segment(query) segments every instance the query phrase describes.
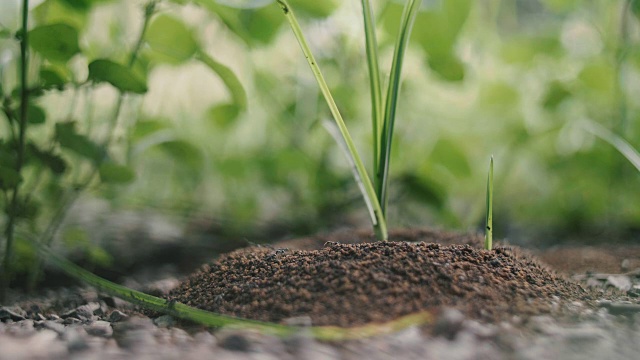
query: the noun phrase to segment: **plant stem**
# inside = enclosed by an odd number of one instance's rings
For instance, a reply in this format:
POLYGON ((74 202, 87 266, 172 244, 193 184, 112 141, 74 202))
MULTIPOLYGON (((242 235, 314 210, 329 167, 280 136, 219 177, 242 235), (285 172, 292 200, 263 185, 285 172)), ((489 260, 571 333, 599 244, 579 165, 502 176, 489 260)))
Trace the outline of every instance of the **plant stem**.
POLYGON ((485 242, 484 247, 487 251, 492 249, 493 233, 493 175, 493 155, 490 161, 490 165, 487 179, 486 200, 486 212, 485 235, 485 242))
POLYGON ((286 0, 277 0, 295 35, 310 66, 322 93, 327 103, 350 153, 363 186, 365 199, 368 199, 372 207, 372 212, 371 217, 375 233, 378 239, 386 241, 388 236, 385 218, 373 186, 346 126, 342 117, 313 55, 309 47, 291 8, 288 4, 286 0))
MULTIPOLYGON (((382 113, 383 115, 380 73, 378 59, 377 43, 373 11, 369 0, 362 0, 363 15, 366 44, 366 54, 369 73, 372 113, 373 157, 374 175, 378 173, 378 161, 379 157, 382 128, 382 113)), ((378 181, 378 177, 374 176, 375 187, 379 187, 378 181)))
POLYGON ((400 82, 404 56, 414 22, 421 4, 422 0, 409 0, 404 8, 399 32, 394 52, 394 56, 390 73, 389 86, 386 96, 385 110, 382 133, 381 134, 381 146, 376 175, 377 192, 376 193, 384 215, 386 213, 388 182, 391 149, 400 82))
MULTIPOLYGON (((17 149, 16 172, 21 175, 24 162, 25 150, 25 140, 27 124, 28 99, 29 97, 27 78, 28 66, 28 20, 29 0, 23 0, 22 7, 22 24, 20 46, 20 98, 19 131, 17 149)), ((5 301, 10 279, 11 264, 13 253, 13 245, 15 229, 19 207, 19 196, 20 182, 17 182, 13 189, 11 201, 9 209, 8 221, 5 233, 6 239, 5 254, 3 262, 3 271, 0 281, 0 301, 5 301)))

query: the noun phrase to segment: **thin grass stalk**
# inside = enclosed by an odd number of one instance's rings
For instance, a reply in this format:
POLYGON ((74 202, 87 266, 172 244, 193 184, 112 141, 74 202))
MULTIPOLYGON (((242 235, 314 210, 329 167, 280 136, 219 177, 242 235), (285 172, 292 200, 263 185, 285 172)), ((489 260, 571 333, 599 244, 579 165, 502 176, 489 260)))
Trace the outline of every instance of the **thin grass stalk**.
MULTIPOLYGON (((372 7, 369 0, 362 0, 362 7, 363 13, 367 63, 368 65, 370 85, 372 113, 373 157, 374 174, 378 174, 378 160, 380 156, 380 147, 382 128, 382 116, 383 112, 382 103, 382 87, 380 77, 380 68, 378 62, 378 55, 376 34, 375 21, 372 7)), ((378 181, 374 175, 374 182, 378 181)), ((377 183, 374 186, 379 187, 377 183)))
POLYGON ((613 146, 620 153, 640 172, 640 153, 629 143, 623 138, 597 123, 592 121, 586 121, 585 126, 586 130, 613 146))
POLYGON ((347 128, 327 85, 308 44, 304 36, 297 20, 291 8, 286 0, 277 0, 277 1, 289 23, 298 42, 310 66, 322 93, 328 105, 341 134, 344 139, 350 154, 355 164, 357 172, 365 190, 363 195, 371 202, 373 210, 371 217, 375 233, 378 239, 385 241, 388 239, 388 235, 386 223, 383 212, 375 192, 374 188, 347 128))
POLYGON ((73 278, 89 284, 98 290, 148 309, 168 314, 183 319, 214 327, 227 326, 232 326, 257 329, 264 332, 279 336, 293 334, 296 329, 292 327, 277 324, 239 318, 215 313, 191 307, 181 303, 168 301, 112 282, 98 276, 84 269, 53 252, 49 247, 34 239, 27 237, 41 256, 73 278))
POLYGON ((196 308, 180 303, 152 296, 106 280, 80 267, 54 252, 48 247, 26 235, 27 240, 31 243, 42 257, 71 277, 94 287, 101 292, 117 297, 150 310, 165 313, 181 319, 192 321, 210 327, 223 327, 227 326, 236 328, 257 330, 261 332, 282 337, 288 337, 303 332, 316 339, 334 341, 364 338, 379 335, 396 332, 407 327, 430 323, 433 319, 431 312, 427 311, 407 315, 386 323, 373 323, 355 327, 344 328, 336 326, 314 326, 302 328, 229 316, 196 308))
POLYGON ((485 235, 485 242, 484 247, 487 251, 492 249, 493 235, 493 171, 494 163, 492 155, 490 163, 487 180, 486 199, 486 212, 485 235))
MULTIPOLYGON (((22 5, 22 24, 20 46, 20 69, 20 103, 17 157, 16 162, 16 172, 22 175, 22 169, 24 164, 28 109, 29 94, 27 73, 29 64, 28 53, 28 22, 29 0, 23 0, 22 5)), ((0 276, 0 302, 5 301, 11 275, 11 263, 13 255, 13 246, 16 222, 19 208, 19 192, 21 183, 19 180, 12 190, 12 194, 5 234, 6 238, 5 251, 3 262, 3 272, 0 276)))
POLYGON ((383 124, 380 154, 377 167, 378 171, 376 174, 377 196, 381 205, 382 212, 386 215, 387 196, 389 169, 390 157, 395 120, 401 77, 402 68, 404 57, 414 23, 422 0, 409 0, 404 8, 394 53, 386 99, 384 119, 383 124))

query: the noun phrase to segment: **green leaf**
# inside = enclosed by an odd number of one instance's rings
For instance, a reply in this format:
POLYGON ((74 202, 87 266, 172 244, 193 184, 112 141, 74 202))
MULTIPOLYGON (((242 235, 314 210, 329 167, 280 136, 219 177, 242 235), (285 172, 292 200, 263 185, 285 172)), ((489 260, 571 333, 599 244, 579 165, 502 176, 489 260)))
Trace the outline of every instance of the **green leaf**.
POLYGON ((22 179, 20 174, 16 170, 12 168, 0 165, 0 189, 6 190, 14 188, 20 183, 22 179))
POLYGON ((53 67, 48 67, 42 66, 40 70, 39 77, 41 84, 44 89, 61 89, 69 82, 68 76, 64 75, 57 69, 53 67))
POLYGON ((509 84, 499 81, 495 82, 484 84, 480 90, 480 103, 486 106, 507 107, 512 107, 519 103, 519 94, 517 90, 509 84))
POLYGON ((62 241, 66 249, 85 248, 90 242, 89 236, 85 230, 79 227, 69 227, 64 230, 62 234, 62 241))
POLYGON ((91 9, 91 8, 94 4, 108 2, 114 0, 60 0, 60 1, 77 10, 82 11, 87 11, 91 9))
POLYGON ((170 156, 173 157, 176 163, 184 165, 191 170, 201 171, 203 164, 203 154, 199 149, 187 141, 179 140, 174 140, 161 143, 157 146, 170 156))
POLYGON ((376 194, 381 206, 383 214, 386 214, 387 194, 392 143, 395 124, 397 104, 398 103, 402 70, 405 52, 408 46, 413 27, 419 11, 421 0, 410 0, 406 4, 404 8, 396 41, 389 79, 388 87, 384 109, 383 125, 381 134, 380 151, 377 168, 376 194))
POLYGON ((32 143, 27 143, 27 155, 29 160, 33 159, 34 160, 39 162, 43 165, 50 169, 54 174, 59 175, 63 174, 67 170, 67 165, 65 161, 60 156, 53 153, 49 151, 44 151, 40 149, 36 145, 32 143))
POLYGON ((550 110, 555 110, 563 101, 571 96, 571 92, 567 89, 565 85, 558 81, 554 81, 550 83, 544 96, 542 104, 545 109, 550 110))
POLYGON ((300 13, 311 17, 318 18, 324 18, 330 15, 340 6, 341 2, 337 0, 325 0, 321 1, 313 0, 291 0, 290 2, 292 7, 300 13))
POLYGON ((464 152, 455 141, 445 138, 441 138, 436 143, 432 152, 429 157, 429 163, 438 164, 442 166, 455 176, 460 178, 471 177, 471 167, 467 158, 465 150, 464 152))
POLYGON ((27 109, 27 122, 32 125, 42 124, 44 123, 46 119, 46 115, 43 109, 40 107, 31 103, 29 103, 27 109))
POLYGON ((131 135, 132 139, 137 140, 145 137, 151 134, 164 129, 168 128, 166 121, 158 120, 143 120, 145 121, 140 121, 136 123, 131 135))
POLYGON ((198 52, 198 59, 213 71, 218 74, 227 87, 230 92, 234 102, 242 112, 247 108, 247 95, 240 81, 230 68, 220 63, 203 52, 198 52))
POLYGON ((621 154, 640 172, 640 153, 628 142, 623 138, 607 129, 601 125, 593 121, 584 120, 585 129, 611 145, 621 154))
POLYGON ((100 59, 94 61, 89 64, 89 79, 98 82, 107 82, 123 92, 131 92, 141 94, 147 91, 146 81, 137 76, 132 70, 122 65, 106 59, 100 59))
POLYGON ((462 63, 458 58, 451 54, 443 56, 434 56, 428 57, 428 63, 431 69, 440 75, 444 79, 452 82, 461 81, 464 79, 465 71, 464 65, 462 63))
MULTIPOLYGON (((227 6, 221 5, 218 0, 193 0, 193 2, 202 6, 219 17, 224 22, 226 26, 249 45, 260 44, 268 44, 275 38, 281 25, 283 24, 284 20, 277 6, 266 6, 259 8, 248 8, 238 9, 227 6)), ((227 0, 227 4, 231 1, 236 2, 233 0, 227 0)))
POLYGON ((216 2, 222 5, 227 6, 232 8, 243 9, 250 9, 263 7, 273 3, 274 0, 216 0, 216 2))
MULTIPOLYGON (((449 79, 451 71, 445 71, 445 61, 454 58, 456 42, 461 31, 467 20, 475 2, 470 0, 460 0, 456 1, 438 1, 426 11, 420 11, 415 21, 415 26, 412 42, 420 44, 430 60, 429 65, 435 65, 434 70, 441 74, 445 79, 449 79)), ((394 34, 399 27, 403 5, 391 1, 384 15, 384 25, 389 33, 394 34)), ((460 75, 450 77, 456 80, 460 75)))
POLYGON ((405 173, 397 179, 399 184, 411 197, 421 202, 432 206, 437 209, 441 209, 445 206, 447 197, 446 192, 443 186, 431 180, 422 178, 410 173, 405 173))
POLYGON ((640 1, 636 0, 635 0, 631 2, 631 10, 634 15, 639 19, 640 19, 640 1))
POLYGON ((55 138, 62 147, 70 150, 84 157, 97 163, 103 160, 104 153, 102 148, 86 136, 76 133, 75 128, 75 122, 67 122, 65 123, 57 123, 55 126, 55 138))
POLYGON ((218 127, 222 128, 226 128, 230 126, 237 118, 240 112, 239 107, 235 104, 218 104, 209 109, 207 113, 209 119, 211 123, 218 127))
POLYGON ((16 151, 10 146, 0 141, 0 166, 12 168, 16 168, 16 151))
POLYGON ((43 25, 35 28, 29 32, 29 43, 33 49, 49 60, 55 62, 66 62, 76 54, 80 52, 78 41, 78 31, 73 27, 64 23, 57 24, 43 25))
POLYGON ((88 12, 79 10, 70 6, 63 1, 57 0, 46 0, 32 10, 32 17, 35 22, 39 24, 47 24, 60 23, 67 24, 77 29, 83 29, 88 21, 88 12))
POLYGON ((112 265, 114 260, 112 256, 106 250, 99 246, 90 246, 87 253, 88 260, 93 264, 104 267, 108 267, 112 265))
POLYGON ((161 55, 159 59, 174 64, 179 64, 191 58, 197 51, 198 45, 190 29, 188 29, 182 21, 165 14, 157 16, 154 21, 150 24, 145 37, 152 49, 161 55))
POLYGON ((135 172, 129 167, 115 163, 111 162, 105 162, 100 165, 99 170, 99 174, 102 181, 108 183, 113 183, 122 184, 132 182, 135 178, 135 172))
POLYGON ((599 60, 588 64, 583 68, 578 77, 582 84, 588 88, 605 94, 612 94, 615 86, 615 79, 616 75, 614 65, 608 61, 604 60, 599 60))
POLYGON ((545 36, 543 35, 531 37, 527 36, 514 36, 504 42, 500 54, 501 58, 508 63, 516 63, 525 65, 531 63, 540 56, 547 57, 552 57, 562 55, 562 46, 557 36, 545 36))

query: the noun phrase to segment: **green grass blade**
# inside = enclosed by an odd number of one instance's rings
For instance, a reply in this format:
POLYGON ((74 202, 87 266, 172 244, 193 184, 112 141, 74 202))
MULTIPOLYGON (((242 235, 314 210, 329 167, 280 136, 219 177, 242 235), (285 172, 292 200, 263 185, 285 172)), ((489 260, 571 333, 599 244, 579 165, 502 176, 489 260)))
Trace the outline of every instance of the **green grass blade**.
POLYGON ((341 134, 339 129, 335 123, 327 120, 321 122, 322 124, 329 133, 334 139, 341 149, 345 155, 351 167, 353 175, 362 194, 370 214, 374 214, 374 206, 366 195, 366 190, 365 186, 358 173, 356 164, 353 160, 353 158, 350 154, 348 147, 341 134))
POLYGON ((485 242, 484 247, 487 251, 492 249, 493 235, 493 177, 493 169, 494 165, 493 156, 492 156, 490 161, 490 165, 487 179, 486 200, 486 215, 485 238, 485 242))
POLYGON ((310 49, 294 14, 291 8, 286 0, 277 0, 277 1, 290 25, 297 40, 310 66, 322 93, 328 105, 343 138, 346 144, 350 155, 356 168, 359 178, 357 181, 361 181, 365 189, 364 197, 372 204, 373 213, 370 213, 376 235, 379 240, 387 240, 388 236, 385 218, 373 186, 346 126, 342 117, 313 55, 310 49))
POLYGON ((409 0, 404 8, 394 53, 386 99, 382 133, 381 134, 381 145, 376 174, 376 185, 377 183, 376 195, 379 200, 383 214, 386 214, 387 193, 390 157, 393 134, 402 68, 405 53, 409 40, 412 28, 416 18, 422 0, 409 0))
POLYGON ((640 172, 640 154, 634 147, 621 137, 595 122, 591 121, 586 121, 585 124, 587 130, 596 136, 610 144, 615 148, 640 172))
MULTIPOLYGON (((364 28, 366 43, 366 54, 369 73, 372 113, 373 154, 374 174, 378 172, 377 168, 380 150, 380 146, 382 127, 382 95, 381 91, 382 87, 380 77, 380 70, 378 62, 378 55, 376 34, 375 27, 375 20, 371 4, 369 0, 362 0, 362 5, 364 24, 364 28)), ((377 177, 374 177, 374 181, 377 181, 377 177)))
POLYGON ((63 257, 56 254, 46 246, 32 239, 31 243, 45 259, 72 277, 88 284, 103 292, 151 310, 169 314, 175 317, 196 322, 210 327, 233 326, 243 328, 251 328, 279 336, 292 334, 298 329, 277 324, 263 322, 232 317, 195 308, 176 302, 168 302, 167 300, 149 295, 106 280, 76 265, 63 257))

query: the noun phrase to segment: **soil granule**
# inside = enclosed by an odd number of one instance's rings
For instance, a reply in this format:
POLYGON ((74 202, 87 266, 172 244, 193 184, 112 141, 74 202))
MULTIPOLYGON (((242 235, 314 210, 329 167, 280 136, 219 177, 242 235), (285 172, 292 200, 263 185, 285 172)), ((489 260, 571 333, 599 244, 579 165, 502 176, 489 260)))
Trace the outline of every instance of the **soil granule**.
POLYGON ((405 315, 425 311, 437 312, 444 307, 457 308, 470 317, 489 322, 505 320, 514 315, 523 316, 561 311, 562 305, 577 301, 584 301, 588 304, 602 296, 554 273, 533 259, 510 248, 500 247, 491 251, 481 250, 468 245, 447 245, 431 243, 385 242, 350 244, 328 242, 320 250, 294 250, 253 247, 232 252, 203 267, 170 293, 169 298, 198 308, 239 317, 279 323, 294 317, 310 317, 312 325, 333 325, 349 327, 375 322, 391 321, 405 315))

